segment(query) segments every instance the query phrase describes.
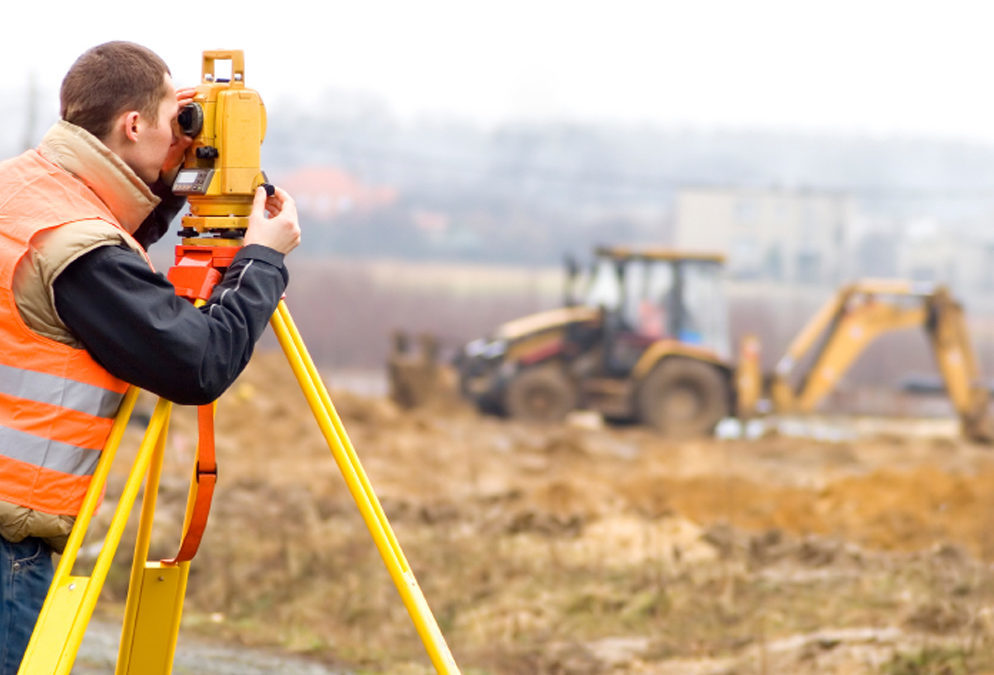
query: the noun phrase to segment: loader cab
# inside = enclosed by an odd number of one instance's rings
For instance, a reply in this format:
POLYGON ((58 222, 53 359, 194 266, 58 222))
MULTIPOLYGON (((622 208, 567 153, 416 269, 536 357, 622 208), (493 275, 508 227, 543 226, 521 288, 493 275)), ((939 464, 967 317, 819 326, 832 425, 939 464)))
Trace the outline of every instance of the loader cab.
POLYGON ((597 249, 590 273, 585 304, 603 310, 610 371, 627 371, 648 347, 659 340, 671 340, 703 348, 726 360, 730 357, 728 313, 723 287, 723 257, 713 254, 691 254, 664 249, 637 250, 617 247, 602 247, 597 249))

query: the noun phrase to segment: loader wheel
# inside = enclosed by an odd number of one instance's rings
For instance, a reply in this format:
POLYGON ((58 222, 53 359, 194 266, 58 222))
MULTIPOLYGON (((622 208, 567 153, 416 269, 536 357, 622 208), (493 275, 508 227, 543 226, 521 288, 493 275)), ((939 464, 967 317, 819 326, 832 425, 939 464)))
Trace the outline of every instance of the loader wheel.
POLYGON ((727 381, 720 371, 707 363, 681 358, 668 358, 661 363, 645 378, 639 390, 637 404, 640 420, 670 437, 690 437, 710 434, 721 419, 729 414, 729 397, 727 381))
POLYGON ((577 398, 576 389, 573 383, 559 367, 550 365, 525 369, 516 375, 507 385, 505 397, 505 410, 510 417, 527 421, 548 423, 562 420, 575 407, 577 398))

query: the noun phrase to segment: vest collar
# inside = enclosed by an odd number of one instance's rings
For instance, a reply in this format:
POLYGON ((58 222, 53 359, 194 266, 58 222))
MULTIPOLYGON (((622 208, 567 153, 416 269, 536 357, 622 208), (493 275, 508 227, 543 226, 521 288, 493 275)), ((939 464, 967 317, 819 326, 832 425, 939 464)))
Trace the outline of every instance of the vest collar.
POLYGON ((130 167, 96 137, 79 126, 60 120, 44 135, 38 150, 46 159, 72 174, 86 185, 107 206, 127 232, 133 234, 160 201, 130 167))

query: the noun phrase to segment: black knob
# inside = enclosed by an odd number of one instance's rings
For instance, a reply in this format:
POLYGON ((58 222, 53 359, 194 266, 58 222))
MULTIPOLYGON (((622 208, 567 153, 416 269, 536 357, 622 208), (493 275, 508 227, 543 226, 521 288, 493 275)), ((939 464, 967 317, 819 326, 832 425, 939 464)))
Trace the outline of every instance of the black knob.
POLYGON ((219 155, 219 151, 214 146, 204 146, 196 148, 195 154, 198 159, 216 159, 219 155))

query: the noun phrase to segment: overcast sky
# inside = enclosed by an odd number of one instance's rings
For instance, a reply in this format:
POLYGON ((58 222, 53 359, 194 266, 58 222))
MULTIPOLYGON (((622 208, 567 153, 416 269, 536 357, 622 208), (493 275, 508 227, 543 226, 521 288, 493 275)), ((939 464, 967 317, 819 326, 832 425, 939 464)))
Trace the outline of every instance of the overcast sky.
POLYGON ((363 90, 383 97, 401 117, 436 111, 489 123, 513 117, 553 117, 718 127, 851 132, 876 135, 921 135, 994 141, 994 3, 945 0, 938 2, 847 0, 816 2, 769 0, 607 0, 594 2, 579 0, 418 0, 163 2, 155 15, 146 3, 40 0, 5 3, 0 18, 0 90, 20 90, 33 72, 43 88, 55 91, 70 63, 87 47, 111 39, 129 39, 151 47, 169 62, 178 85, 197 83, 203 49, 240 48, 246 52, 246 80, 270 105, 291 91, 307 99, 331 87, 363 90))

